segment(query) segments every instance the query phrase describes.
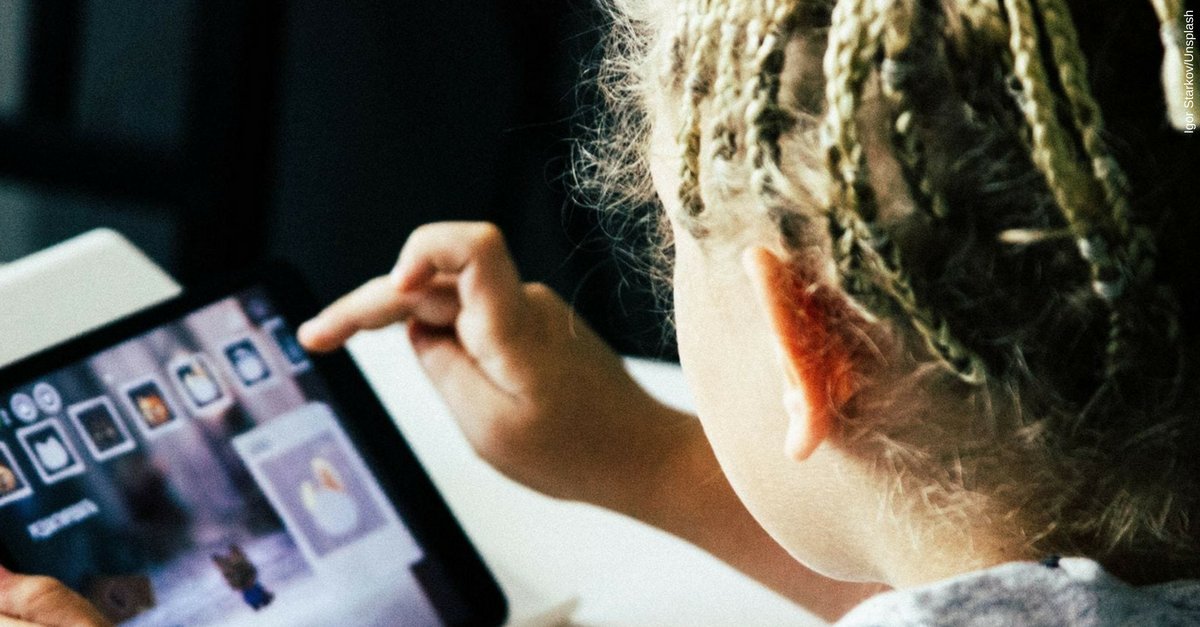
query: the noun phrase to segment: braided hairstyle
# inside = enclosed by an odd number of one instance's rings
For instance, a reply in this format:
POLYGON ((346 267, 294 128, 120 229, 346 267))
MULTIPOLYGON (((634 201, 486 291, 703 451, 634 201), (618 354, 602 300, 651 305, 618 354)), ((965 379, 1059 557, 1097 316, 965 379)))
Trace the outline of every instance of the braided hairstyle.
POLYGON ((737 192, 751 195, 799 266, 850 296, 857 313, 844 321, 852 334, 893 342, 899 356, 866 368, 849 400, 838 398, 840 444, 894 480, 896 503, 1015 520, 1030 551, 1089 555, 1135 583, 1200 574, 1200 407, 1200 307, 1190 270, 1200 259, 1190 241, 1200 230, 1184 189, 1183 173, 1197 162, 1178 114, 1182 2, 1113 0, 1083 7, 1069 0, 681 0, 677 29, 663 48, 665 75, 678 92, 682 225, 701 239, 752 218, 723 215, 718 198, 737 192), (824 56, 819 72, 803 72, 791 47, 824 56), (920 389, 957 400, 952 408, 922 403, 920 389))

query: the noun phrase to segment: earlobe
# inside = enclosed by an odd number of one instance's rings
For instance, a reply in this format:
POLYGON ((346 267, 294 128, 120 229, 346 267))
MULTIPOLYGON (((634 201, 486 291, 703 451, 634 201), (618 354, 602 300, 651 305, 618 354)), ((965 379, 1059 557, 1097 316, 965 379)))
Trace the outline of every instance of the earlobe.
POLYGON ((784 452, 795 461, 805 461, 817 447, 828 435, 830 421, 827 416, 818 417, 814 422, 814 413, 802 389, 796 388, 785 391, 783 399, 784 408, 789 420, 788 429, 784 445, 784 452))
POLYGON ((784 372, 784 394, 781 400, 789 422, 785 445, 785 454, 798 461, 804 461, 830 436, 838 406, 849 397, 852 374, 852 362, 831 316, 832 309, 837 304, 829 302, 828 291, 802 278, 788 264, 766 248, 753 246, 744 253, 742 262, 770 326, 784 372))

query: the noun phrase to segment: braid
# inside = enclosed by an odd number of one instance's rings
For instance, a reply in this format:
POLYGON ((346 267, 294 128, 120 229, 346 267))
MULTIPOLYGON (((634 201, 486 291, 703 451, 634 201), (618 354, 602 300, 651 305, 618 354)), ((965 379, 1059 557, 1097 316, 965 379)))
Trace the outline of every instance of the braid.
POLYGON ((826 146, 827 164, 837 187, 828 215, 835 260, 850 292, 891 302, 905 314, 932 354, 946 367, 967 383, 983 383, 985 371, 979 358, 959 343, 945 322, 919 303, 909 279, 900 267, 900 253, 892 241, 875 233, 869 222, 875 215, 875 199, 868 182, 865 154, 858 137, 856 116, 863 86, 872 68, 882 34, 890 15, 878 9, 871 0, 841 0, 833 11, 829 46, 825 59, 827 114, 822 139, 826 146))
POLYGON ((1148 230, 1133 228, 1130 223, 1129 185, 1124 173, 1104 142, 1102 112, 1088 85, 1086 64, 1069 10, 1064 0, 1041 0, 1041 14, 1061 83, 1086 155, 1092 165, 1093 175, 1104 193, 1115 235, 1123 245, 1110 252, 1116 259, 1098 260, 1116 267, 1107 269, 1101 264, 1101 271, 1107 271, 1108 277, 1094 283, 1094 291, 1111 307, 1106 372, 1111 378, 1119 368, 1118 360, 1122 345, 1127 340, 1129 319, 1121 311, 1129 306, 1131 299, 1121 299, 1124 292, 1147 281, 1153 271, 1153 242, 1148 230))
POLYGON ((696 219, 703 210, 703 202, 700 191, 699 170, 701 138, 701 123, 700 106, 711 87, 709 75, 711 71, 710 62, 711 51, 720 40, 712 34, 721 25, 717 13, 710 10, 711 0, 694 0, 694 6, 688 7, 691 13, 702 16, 699 20, 689 19, 686 24, 687 30, 681 37, 686 37, 685 41, 694 39, 695 43, 688 62, 685 90, 687 112, 680 134, 680 145, 682 149, 681 183, 679 193, 683 208, 681 220, 687 228, 695 234, 701 234, 705 231, 696 219))
MULTIPOLYGON (((1043 174, 1091 272, 1093 290, 1110 308, 1105 374, 1110 378, 1115 374, 1124 323, 1118 309, 1110 306, 1125 289, 1125 273, 1115 256, 1123 254, 1114 244, 1120 236, 1113 232, 1115 216, 1095 211, 1096 204, 1086 192, 1090 187, 1074 158, 1069 137, 1058 122, 1055 100, 1040 56, 1033 8, 1028 0, 1004 0, 1010 21, 1014 71, 1023 87, 1019 103, 1031 130, 1033 161, 1043 174)), ((1092 138, 1091 154, 1098 155, 1093 161, 1098 178, 1106 180, 1115 198, 1124 198, 1123 177, 1104 151, 1099 140, 1099 112, 1086 87, 1086 79, 1080 55, 1069 53, 1066 38, 1073 42, 1074 36, 1063 33, 1062 16, 1051 10, 1050 22, 1060 24, 1052 37, 1059 39, 1055 45, 1066 63, 1062 70, 1070 83, 1076 124, 1083 126, 1092 138)))
POLYGON ((978 31, 995 35, 1002 35, 1007 41, 1008 33, 1008 25, 1000 8, 1000 2, 996 0, 964 0, 963 6, 959 11, 978 31))
MULTIPOLYGON (((1066 134, 1058 125, 1052 96, 1037 50, 1037 31, 1033 23, 1032 8, 1026 0, 1006 0, 1010 13, 1016 73, 1021 78, 1026 97, 1021 105, 1033 130, 1034 160, 1047 178, 1092 275, 1092 290, 1110 309, 1104 373, 1110 381, 1120 373, 1123 349, 1131 343, 1132 323, 1138 316, 1129 314, 1139 305, 1126 292, 1145 286, 1153 272, 1154 244, 1148 230, 1131 225, 1128 180, 1105 143, 1103 115, 1088 83, 1086 63, 1068 7, 1064 0, 1040 0, 1040 16, 1073 124, 1108 212, 1098 212, 1088 205, 1070 205, 1069 189, 1081 190, 1077 200, 1087 202, 1082 193, 1087 183, 1077 170, 1055 167, 1055 153, 1065 166, 1072 157, 1066 134)), ((1178 326, 1168 321, 1168 330, 1178 326)))
POLYGON ((1130 235, 1129 217, 1128 184, 1123 171, 1110 153, 1103 138, 1104 127, 1101 110, 1092 93, 1088 82, 1086 62, 1079 44, 1076 31, 1065 0, 1041 0, 1041 15, 1060 81, 1070 107, 1075 128, 1080 135, 1086 156, 1091 163, 1093 175, 1101 186, 1112 215, 1112 222, 1118 236, 1126 237, 1130 235))
POLYGON ((727 161, 731 160, 738 150, 734 119, 735 104, 741 97, 739 64, 737 63, 739 38, 744 37, 751 42, 757 35, 753 32, 757 24, 753 23, 745 29, 741 29, 734 18, 737 14, 738 4, 731 1, 725 8, 725 14, 721 22, 721 34, 717 49, 717 55, 713 93, 716 99, 715 110, 719 112, 712 131, 713 147, 710 151, 710 160, 717 158, 727 161))
POLYGON ((914 120, 914 105, 908 88, 911 80, 907 70, 913 65, 909 53, 914 41, 930 34, 919 27, 927 13, 920 0, 909 0, 902 4, 896 3, 898 19, 892 21, 893 27, 886 30, 884 43, 885 57, 881 73, 884 93, 892 102, 894 111, 890 135, 894 151, 915 206, 933 218, 944 218, 947 213, 946 201, 933 185, 928 173, 925 148, 916 132, 914 120))
POLYGON ((1038 48, 1038 34, 1036 29, 1034 12, 1029 0, 1004 0, 1010 22, 1010 44, 1014 60, 1013 71, 1020 84, 1019 104, 1031 131, 1032 156, 1035 164, 1042 173, 1072 232, 1079 238, 1086 238, 1090 231, 1087 215, 1092 204, 1083 192, 1085 188, 1081 183, 1084 178, 1070 149, 1071 141, 1058 121, 1055 100, 1038 48))
MULTIPOLYGON (((779 106, 778 98, 786 41, 785 30, 791 10, 786 2, 778 2, 771 11, 769 27, 753 54, 752 62, 757 70, 757 77, 750 101, 745 111, 747 159, 751 167, 751 187, 757 197, 764 200, 775 191, 775 186, 785 183, 786 179, 778 173, 781 153, 779 142, 781 135, 794 123, 794 119, 779 106)), ((750 45, 754 40, 748 39, 750 45)))
POLYGON ((829 216, 834 258, 840 272, 849 282, 852 289, 860 293, 867 291, 867 284, 857 277, 853 258, 864 233, 856 233, 860 203, 871 201, 871 191, 865 181, 866 169, 865 158, 857 133, 856 115, 862 86, 866 79, 875 50, 875 40, 868 40, 866 29, 868 0, 840 0, 835 6, 831 20, 829 45, 823 63, 826 80, 826 111, 821 140, 826 152, 827 165, 835 183, 835 193, 830 202, 829 216))

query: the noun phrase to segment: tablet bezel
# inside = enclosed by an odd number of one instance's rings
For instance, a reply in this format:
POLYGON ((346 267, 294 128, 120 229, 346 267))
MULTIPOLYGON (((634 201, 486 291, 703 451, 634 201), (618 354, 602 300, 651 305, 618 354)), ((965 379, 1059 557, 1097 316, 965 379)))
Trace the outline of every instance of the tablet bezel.
MULTIPOLYGON (((496 580, 450 510, 396 425, 345 348, 326 354, 309 356, 337 406, 356 419, 340 421, 378 480, 381 487, 431 561, 445 571, 446 577, 453 584, 464 616, 442 616, 449 625, 500 625, 508 618, 508 603, 496 580)), ((194 311, 257 287, 262 288, 291 329, 320 311, 316 301, 294 268, 284 263, 275 262, 235 277, 186 290, 172 299, 0 368, 0 390, 12 389, 166 324, 173 323, 194 311)), ((20 567, 0 540, 0 565, 20 567)))

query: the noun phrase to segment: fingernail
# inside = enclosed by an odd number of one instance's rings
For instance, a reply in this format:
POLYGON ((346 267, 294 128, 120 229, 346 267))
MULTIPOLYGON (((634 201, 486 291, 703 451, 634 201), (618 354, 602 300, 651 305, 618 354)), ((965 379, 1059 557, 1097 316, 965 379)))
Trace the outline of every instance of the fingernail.
POLYGON ((403 288, 404 278, 405 273, 404 269, 401 265, 397 264, 392 270, 389 275, 389 278, 394 287, 398 288, 403 288))
POLYGON ((315 337, 321 333, 322 322, 318 318, 314 318, 300 325, 297 331, 297 337, 302 344, 310 344, 315 337))

